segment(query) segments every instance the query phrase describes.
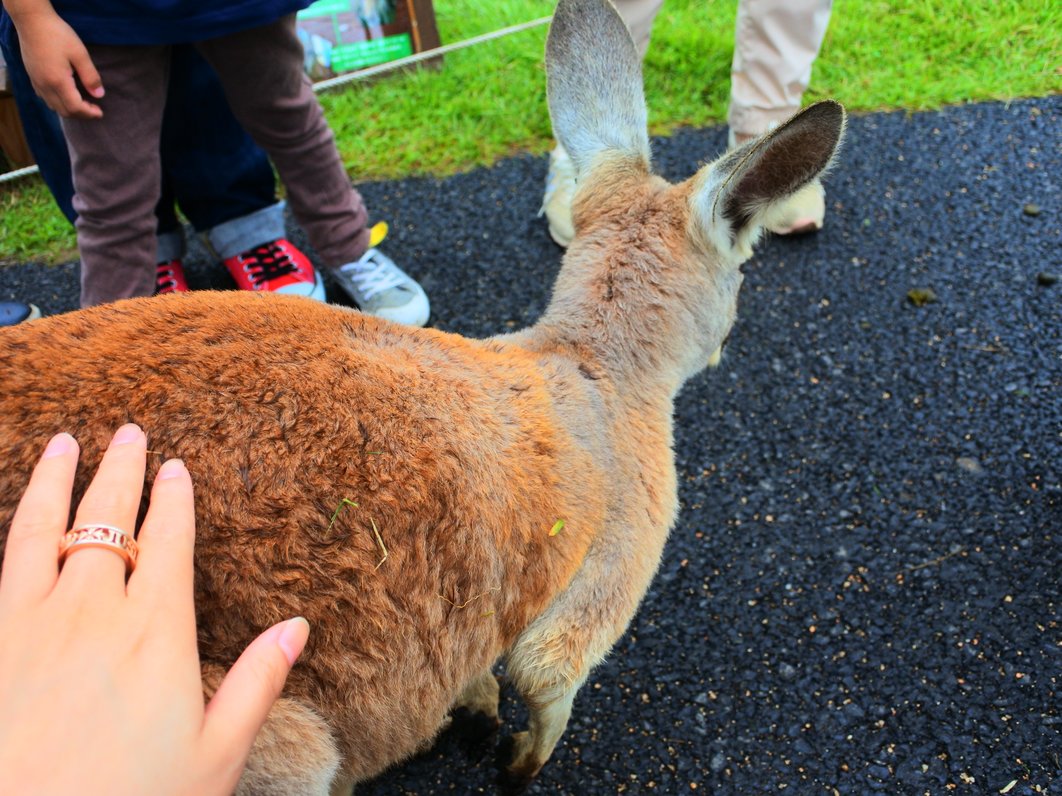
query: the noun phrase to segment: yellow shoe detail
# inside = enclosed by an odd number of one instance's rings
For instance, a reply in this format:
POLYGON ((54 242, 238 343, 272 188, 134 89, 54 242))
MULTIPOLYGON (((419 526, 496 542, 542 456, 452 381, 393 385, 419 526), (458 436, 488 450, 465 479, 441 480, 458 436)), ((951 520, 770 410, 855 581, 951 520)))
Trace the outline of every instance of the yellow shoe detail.
POLYGON ((374 225, 370 231, 370 235, 369 248, 373 248, 379 245, 384 240, 388 233, 389 229, 388 224, 382 221, 374 225))

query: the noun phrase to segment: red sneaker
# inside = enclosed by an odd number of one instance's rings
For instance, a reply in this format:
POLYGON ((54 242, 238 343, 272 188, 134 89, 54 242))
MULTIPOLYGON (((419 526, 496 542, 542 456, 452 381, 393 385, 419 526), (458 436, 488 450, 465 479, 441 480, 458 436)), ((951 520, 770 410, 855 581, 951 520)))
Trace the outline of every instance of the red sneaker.
POLYGON ((282 238, 236 255, 224 260, 224 264, 241 290, 263 291, 306 296, 321 301, 326 301, 323 281, 306 256, 288 240, 282 238))
POLYGON ((181 259, 175 259, 167 262, 161 262, 157 264, 157 271, 155 295, 174 293, 188 292, 189 290, 183 269, 183 265, 181 259))

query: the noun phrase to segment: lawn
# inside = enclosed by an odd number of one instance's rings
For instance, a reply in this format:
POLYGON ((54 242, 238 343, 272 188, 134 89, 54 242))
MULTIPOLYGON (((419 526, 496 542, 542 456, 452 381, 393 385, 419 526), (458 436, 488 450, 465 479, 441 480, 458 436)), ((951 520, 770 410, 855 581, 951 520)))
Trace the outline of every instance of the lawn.
MULTIPOLYGON (((854 112, 894 109, 926 110, 963 102, 1045 95, 1062 91, 1062 4, 1048 0, 836 0, 830 27, 805 101, 833 96, 854 112)), ((545 153, 552 144, 545 100, 542 55, 546 29, 542 26, 447 55, 441 71, 426 69, 344 86, 320 95, 346 164, 355 181, 425 174, 445 175, 487 164, 517 152, 545 153)), ((736 0, 668 0, 657 20, 645 70, 652 133, 666 134, 677 127, 722 124, 725 119, 736 0)), ((0 185, 0 260, 59 260, 72 256, 75 237, 37 178, 0 185)), ((450 43, 550 14, 552 0, 436 0, 436 13, 443 43, 450 43)))

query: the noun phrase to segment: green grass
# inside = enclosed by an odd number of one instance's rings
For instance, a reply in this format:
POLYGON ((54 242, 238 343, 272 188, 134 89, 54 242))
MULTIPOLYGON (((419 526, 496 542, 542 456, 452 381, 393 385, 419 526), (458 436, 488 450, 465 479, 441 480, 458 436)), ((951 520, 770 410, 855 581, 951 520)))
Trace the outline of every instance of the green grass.
MULTIPOLYGON (((838 0, 806 101, 834 96, 854 112, 894 109, 926 110, 963 102, 1045 95, 1062 91, 1062 6, 1054 0, 838 0)), ((544 153, 551 145, 542 62, 544 26, 448 55, 441 71, 421 70, 345 87, 320 96, 346 164, 355 180, 386 179, 419 174, 445 175, 491 163, 514 152, 544 153)), ((725 120, 736 0, 668 0, 656 23, 645 70, 652 133, 665 134, 680 126, 720 125, 725 120)), ((74 249, 74 236, 35 178, 0 190, 0 259, 62 259, 74 249)), ((435 0, 442 41, 453 42, 551 13, 553 0, 435 0)))

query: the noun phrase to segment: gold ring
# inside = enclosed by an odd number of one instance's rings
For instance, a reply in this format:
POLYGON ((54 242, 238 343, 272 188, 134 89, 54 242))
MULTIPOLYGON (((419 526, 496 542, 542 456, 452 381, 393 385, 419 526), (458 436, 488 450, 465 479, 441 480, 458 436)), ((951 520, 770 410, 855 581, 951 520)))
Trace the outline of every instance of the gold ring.
POLYGON ((59 544, 59 563, 60 569, 69 554, 80 549, 99 548, 110 550, 121 556, 125 562, 127 577, 135 568, 139 551, 137 543, 130 534, 116 527, 100 524, 90 524, 76 527, 64 534, 59 544))

